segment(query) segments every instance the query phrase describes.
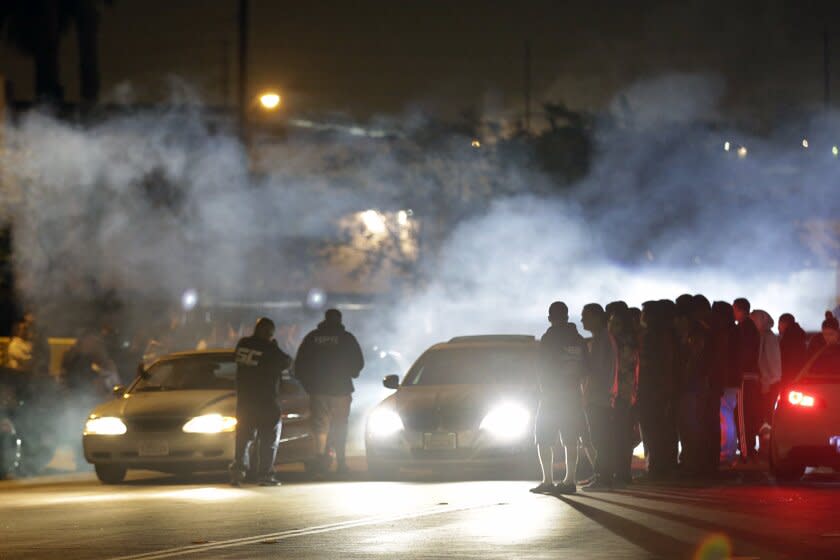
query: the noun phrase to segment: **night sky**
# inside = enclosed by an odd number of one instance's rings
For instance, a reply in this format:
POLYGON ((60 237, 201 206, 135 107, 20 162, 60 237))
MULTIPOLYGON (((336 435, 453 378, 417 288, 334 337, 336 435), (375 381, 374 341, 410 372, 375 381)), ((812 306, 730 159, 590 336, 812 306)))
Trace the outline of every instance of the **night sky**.
MULTIPOLYGON (((251 0, 251 90, 275 84, 283 90, 290 110, 312 112, 341 111, 362 118, 381 113, 398 113, 417 106, 449 116, 471 106, 483 111, 517 108, 523 102, 524 42, 530 39, 533 55, 533 88, 535 103, 546 99, 561 100, 576 108, 600 109, 619 91, 638 80, 670 72, 696 72, 722 76, 726 85, 724 108, 740 117, 770 117, 790 108, 820 105, 823 94, 823 28, 828 23, 834 33, 834 90, 840 104, 840 2, 776 1, 569 1, 379 0, 298 2, 251 0)), ((194 86, 204 101, 213 104, 236 102, 236 2, 232 0, 120 0, 103 9, 100 45, 104 101, 125 93, 127 83, 138 101, 162 101, 168 97, 168 78, 178 76, 194 86)), ((17 99, 31 98, 31 65, 5 45, 0 50, 0 71, 13 80, 17 99)), ((64 40, 62 70, 68 100, 77 97, 75 38, 69 33, 64 40)))

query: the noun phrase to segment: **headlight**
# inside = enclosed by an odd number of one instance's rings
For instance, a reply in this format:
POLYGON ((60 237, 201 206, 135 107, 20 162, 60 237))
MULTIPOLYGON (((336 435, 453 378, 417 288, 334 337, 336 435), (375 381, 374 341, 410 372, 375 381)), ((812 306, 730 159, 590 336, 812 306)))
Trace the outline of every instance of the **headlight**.
POLYGON ((121 435, 126 433, 127 429, 125 424, 120 418, 114 417, 90 417, 86 422, 83 434, 86 435, 121 435))
POLYGON ((208 434, 234 431, 236 427, 237 421, 235 417, 227 416, 223 416, 220 414, 207 414, 190 419, 182 428, 185 433, 201 433, 208 434))
POLYGON ((504 440, 512 440, 517 439, 525 435, 529 425, 530 417, 529 411, 523 406, 511 403, 506 403, 495 407, 485 416, 480 425, 480 429, 487 432, 497 439, 504 440))
POLYGON ((368 421, 368 431, 370 435, 381 438, 390 436, 404 429, 403 423, 398 413, 389 408, 380 408, 373 411, 370 415, 368 421))

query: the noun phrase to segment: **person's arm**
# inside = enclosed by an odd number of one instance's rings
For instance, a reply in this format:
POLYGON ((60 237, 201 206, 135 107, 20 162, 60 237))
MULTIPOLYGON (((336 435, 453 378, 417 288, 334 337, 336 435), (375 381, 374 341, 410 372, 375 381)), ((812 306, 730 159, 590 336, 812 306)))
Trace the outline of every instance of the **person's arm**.
POLYGON ((362 352, 357 340, 352 334, 348 333, 348 342, 349 362, 351 369, 351 374, 353 378, 358 378, 364 366, 364 360, 362 352))
POLYGON ((309 392, 309 380, 311 373, 312 349, 311 336, 307 335, 302 342, 294 359, 294 374, 306 391, 309 392))

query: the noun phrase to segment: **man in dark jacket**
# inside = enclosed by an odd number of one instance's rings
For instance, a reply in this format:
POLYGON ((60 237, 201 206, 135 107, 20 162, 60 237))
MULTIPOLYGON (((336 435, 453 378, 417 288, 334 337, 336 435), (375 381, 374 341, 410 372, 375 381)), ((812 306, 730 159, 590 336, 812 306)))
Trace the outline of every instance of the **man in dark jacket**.
POLYGON ((257 473, 259 484, 263 486, 275 486, 280 483, 274 478, 273 472, 280 433, 280 412, 277 400, 282 371, 290 366, 290 357, 281 351, 274 338, 275 324, 269 318, 261 318, 256 323, 253 335, 242 339, 236 344, 235 357, 237 365, 236 384, 237 393, 235 458, 230 470, 232 485, 239 486, 245 477, 249 458, 248 451, 255 439, 259 442, 257 473))
POLYGON ((756 457, 757 453, 754 443, 760 429, 763 410, 759 379, 759 369, 758 362, 760 347, 760 335, 756 326, 750 317, 751 304, 746 298, 738 298, 733 303, 733 308, 738 328, 738 345, 737 349, 738 363, 738 373, 741 390, 739 402, 743 404, 743 410, 737 413, 743 417, 743 433, 739 428, 739 439, 741 443, 741 451, 750 457, 756 457))
POLYGON ((782 382, 785 386, 792 381, 804 366, 807 358, 807 336, 805 332, 798 323, 793 315, 789 313, 785 313, 779 317, 779 330, 780 338, 779 342, 781 355, 782 371, 782 382))
POLYGON ((616 363, 616 348, 615 343, 608 331, 607 325, 608 317, 606 311, 598 303, 590 303, 583 307, 581 319, 583 328, 592 334, 584 359, 584 395, 591 440, 596 452, 594 467, 595 476, 590 484, 594 485, 607 485, 614 470, 611 395, 611 390, 614 379, 616 363))
POLYGON ((676 465, 676 446, 669 446, 669 432, 676 421, 674 417, 674 391, 675 339, 662 302, 649 301, 644 304, 642 310, 642 322, 644 329, 641 337, 640 350, 638 402, 639 420, 647 458, 648 476, 652 479, 660 479, 668 477, 673 471, 676 465))
POLYGON ((548 318, 551 325, 541 339, 539 349, 540 358, 539 379, 540 400, 535 426, 535 437, 543 475, 541 484, 530 490, 535 493, 574 493, 576 489, 575 477, 577 468, 578 444, 584 431, 580 385, 583 374, 584 343, 574 324, 568 323, 568 307, 562 302, 555 302, 550 305, 548 318), (554 451, 558 437, 565 450, 566 475, 563 482, 555 487, 553 477, 554 451))
POLYGON ((358 377, 364 366, 364 359, 359 345, 355 337, 344 328, 340 311, 336 309, 328 309, 325 314, 325 320, 318 325, 317 329, 307 334, 299 348, 295 363, 295 374, 309 394, 312 420, 320 457, 320 469, 329 469, 328 441, 334 446, 339 474, 347 471, 345 456, 348 422, 352 396, 354 389, 352 380, 358 377))

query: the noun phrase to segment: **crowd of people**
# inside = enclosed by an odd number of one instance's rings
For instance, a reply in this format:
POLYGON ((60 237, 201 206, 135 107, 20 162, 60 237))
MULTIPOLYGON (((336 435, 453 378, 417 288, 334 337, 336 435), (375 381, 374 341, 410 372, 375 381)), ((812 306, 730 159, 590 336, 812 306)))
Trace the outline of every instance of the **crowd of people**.
POLYGON ((757 461, 759 434, 771 428, 773 408, 781 387, 793 380, 809 358, 826 345, 840 343, 840 329, 836 316, 827 311, 820 332, 809 338, 790 313, 779 316, 778 335, 773 332, 774 320, 766 311, 752 308, 747 298, 711 303, 704 295, 685 295, 674 300, 647 301, 639 310, 619 300, 604 307, 594 302, 583 307, 581 322, 592 338, 584 339, 570 321, 567 305, 557 301, 548 309, 551 326, 541 340, 541 397, 536 426, 536 440, 544 478, 533 493, 575 493, 578 449, 582 448, 593 464, 594 475, 583 490, 607 490, 630 483, 633 449, 640 438, 644 444, 648 480, 664 480, 675 476, 708 477, 717 474, 721 459, 721 398, 727 390, 740 392, 744 425, 738 435, 743 461, 757 461), (558 434, 567 464, 565 480, 556 485, 553 478, 554 452, 558 434))

